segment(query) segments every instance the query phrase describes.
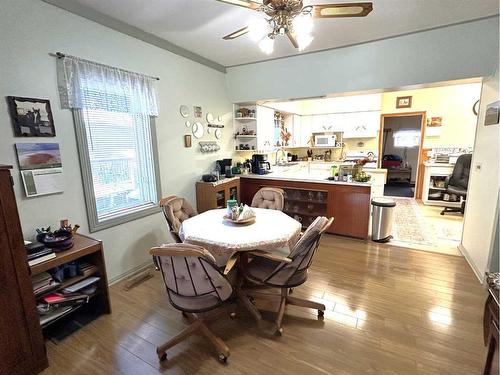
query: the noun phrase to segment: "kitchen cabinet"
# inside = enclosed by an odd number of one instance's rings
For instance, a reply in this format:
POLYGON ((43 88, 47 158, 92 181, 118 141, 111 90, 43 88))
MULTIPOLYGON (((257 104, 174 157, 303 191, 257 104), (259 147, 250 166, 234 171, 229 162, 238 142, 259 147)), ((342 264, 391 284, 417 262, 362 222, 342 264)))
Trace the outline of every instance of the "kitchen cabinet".
POLYGON ((247 204, 251 204, 253 196, 259 189, 266 186, 271 187, 277 187, 285 189, 299 189, 302 191, 310 191, 314 194, 304 194, 304 202, 313 206, 309 209, 306 205, 306 209, 298 209, 296 212, 292 204, 290 212, 292 217, 296 215, 302 217, 303 224, 308 222, 309 218, 320 212, 319 208, 319 204, 326 205, 326 216, 335 218, 334 223, 327 230, 328 233, 348 236, 363 239, 367 239, 369 226, 370 214, 370 191, 371 187, 367 185, 346 184, 322 182, 306 182, 289 180, 258 178, 243 175, 240 177, 241 197, 241 202, 247 204), (322 197, 315 199, 321 191, 322 197), (307 202, 308 197, 312 197, 311 202, 307 202))
POLYGON ((274 109, 266 107, 260 106, 256 106, 257 126, 257 149, 259 152, 264 151, 271 151, 275 149, 275 134, 274 117, 275 113, 274 109))
POLYGON ((197 211, 200 213, 213 209, 225 208, 227 200, 232 199, 239 201, 240 199, 240 182, 238 177, 237 177, 223 179, 215 182, 208 182, 198 181, 196 184, 196 191, 197 211))
POLYGON ((343 129, 344 134, 343 137, 345 139, 356 138, 376 138, 380 125, 380 111, 371 111, 369 112, 356 112, 352 113, 344 114, 343 129))
POLYGON ((301 146, 301 139, 300 135, 301 127, 301 116, 297 115, 293 114, 295 115, 292 115, 292 127, 288 130, 290 131, 292 135, 290 143, 289 142, 290 146, 299 147, 301 146))
POLYGON ((311 117, 313 116, 301 116, 300 123, 300 133, 299 137, 300 143, 300 147, 310 147, 312 146, 308 143, 312 134, 312 130, 311 117))

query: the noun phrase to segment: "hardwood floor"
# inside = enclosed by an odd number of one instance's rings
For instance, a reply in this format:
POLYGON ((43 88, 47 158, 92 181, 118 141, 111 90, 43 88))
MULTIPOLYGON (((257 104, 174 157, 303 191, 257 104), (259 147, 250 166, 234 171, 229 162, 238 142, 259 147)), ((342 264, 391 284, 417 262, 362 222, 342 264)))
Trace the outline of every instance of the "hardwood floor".
POLYGON ((436 374, 480 374, 483 362, 482 313, 486 293, 463 258, 325 235, 310 271, 309 279, 304 285, 294 289, 293 296, 312 298, 327 305, 324 321, 317 320, 315 311, 292 306, 287 307, 283 323, 284 333, 279 338, 272 335, 272 321, 275 315, 271 312, 262 314, 270 325, 259 330, 249 315, 240 308, 236 320, 231 320, 228 315, 222 315, 210 326, 230 347, 231 353, 227 366, 220 364, 211 345, 200 336, 194 336, 170 350, 164 368, 158 363, 155 348, 180 331, 186 324, 181 315, 168 303, 160 273, 127 292, 123 290, 123 282, 112 286, 110 290, 113 314, 100 318, 57 345, 47 342, 50 368, 41 374, 156 374, 160 373, 215 374, 436 374))

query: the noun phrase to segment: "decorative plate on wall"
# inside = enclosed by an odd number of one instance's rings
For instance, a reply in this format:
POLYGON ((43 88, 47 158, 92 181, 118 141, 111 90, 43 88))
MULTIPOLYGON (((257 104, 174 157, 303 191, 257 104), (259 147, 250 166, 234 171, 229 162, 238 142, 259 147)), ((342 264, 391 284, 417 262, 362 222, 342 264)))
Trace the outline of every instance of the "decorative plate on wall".
POLYGON ((204 129, 203 124, 199 122, 195 122, 192 126, 192 133, 195 138, 200 139, 204 134, 204 129))
POLYGON ((180 109, 180 113, 182 117, 187 118, 189 115, 189 107, 185 105, 181 105, 179 111, 180 109))
POLYGON ((191 127, 191 123, 188 119, 185 123, 185 125, 187 128, 191 127))
POLYGON ((215 131, 215 138, 219 140, 222 138, 222 133, 221 129, 217 128, 215 131))
POLYGON ((214 121, 214 117, 212 113, 208 112, 206 115, 206 119, 208 123, 212 123, 214 121))

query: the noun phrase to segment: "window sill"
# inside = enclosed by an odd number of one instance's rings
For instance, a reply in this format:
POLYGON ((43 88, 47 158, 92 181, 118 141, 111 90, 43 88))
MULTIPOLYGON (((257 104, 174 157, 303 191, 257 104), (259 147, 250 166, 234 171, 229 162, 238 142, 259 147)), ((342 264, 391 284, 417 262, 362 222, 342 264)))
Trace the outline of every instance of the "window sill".
POLYGON ((157 206, 154 206, 146 208, 128 214, 94 223, 89 221, 89 229, 90 233, 93 233, 126 223, 132 221, 161 212, 161 208, 157 206))

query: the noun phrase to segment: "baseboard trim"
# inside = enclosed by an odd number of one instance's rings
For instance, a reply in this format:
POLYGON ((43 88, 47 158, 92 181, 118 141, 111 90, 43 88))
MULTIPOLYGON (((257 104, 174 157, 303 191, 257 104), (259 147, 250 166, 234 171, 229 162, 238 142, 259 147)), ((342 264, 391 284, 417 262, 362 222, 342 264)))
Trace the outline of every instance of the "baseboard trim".
POLYGON ((148 261, 121 274, 117 276, 110 279, 109 280, 107 284, 112 285, 130 277, 138 273, 143 271, 148 268, 153 266, 153 265, 152 261, 148 261))
POLYGON ((471 268, 481 284, 485 283, 484 282, 484 275, 481 274, 472 261, 470 256, 463 244, 459 244, 458 247, 459 250, 462 254, 471 268))

